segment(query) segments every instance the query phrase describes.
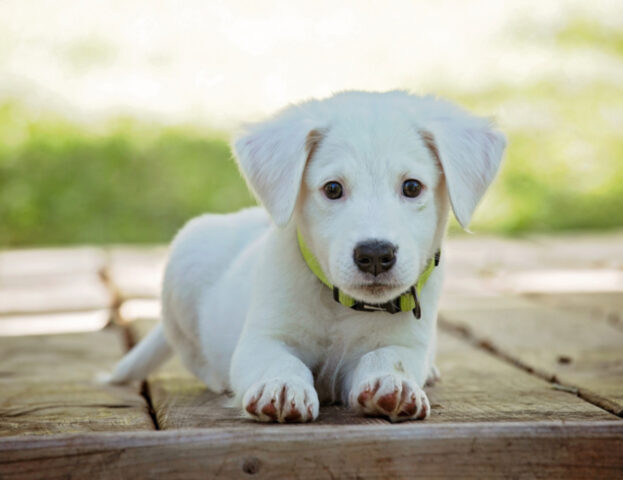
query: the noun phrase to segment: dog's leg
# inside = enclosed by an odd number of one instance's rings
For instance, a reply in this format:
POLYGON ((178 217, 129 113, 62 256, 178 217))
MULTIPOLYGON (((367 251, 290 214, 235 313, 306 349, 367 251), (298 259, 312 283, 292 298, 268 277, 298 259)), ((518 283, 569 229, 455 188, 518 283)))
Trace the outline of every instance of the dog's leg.
POLYGON ((431 364, 427 378, 425 382, 425 386, 434 386, 437 382, 441 380, 441 375, 439 370, 437 366, 433 364, 431 364))
POLYGON ((441 374, 439 369, 435 364, 437 344, 437 330, 435 327, 432 331, 432 335, 431 339, 429 343, 428 360, 429 370, 425 382, 425 386, 432 386, 441 380, 441 374))
POLYGON ((318 416, 319 404, 318 396, 314 388, 313 376, 309 368, 282 343, 268 338, 247 338, 243 336, 233 357, 231 371, 232 385, 238 399, 242 398, 243 413, 249 417, 262 422, 306 422, 314 420, 318 416))
POLYGON ((393 346, 388 346, 370 352, 362 356, 350 378, 351 389, 348 398, 348 402, 350 407, 364 414, 387 416, 392 422, 416 419, 426 419, 430 412, 430 406, 427 396, 421 387, 426 373, 425 356, 414 350, 405 347, 393 346))

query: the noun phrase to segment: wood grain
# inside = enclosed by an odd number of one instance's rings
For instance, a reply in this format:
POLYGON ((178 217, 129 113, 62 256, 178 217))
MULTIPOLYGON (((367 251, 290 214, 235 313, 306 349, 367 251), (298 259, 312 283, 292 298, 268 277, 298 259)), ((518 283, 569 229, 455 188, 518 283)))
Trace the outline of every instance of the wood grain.
POLYGON ((123 353, 124 343, 120 330, 109 330, 89 333, 19 337, 0 337, 0 436, 15 435, 47 435, 55 433, 103 431, 153 430, 154 426, 149 415, 146 402, 139 392, 139 386, 113 387, 102 385, 95 382, 96 373, 110 370, 123 353))
POLYGON ((603 315, 611 324, 618 325, 623 325, 623 294, 610 292, 586 293, 572 292, 574 293, 558 293, 560 294, 533 293, 524 296, 531 301, 539 303, 549 306, 574 311, 581 310, 592 316, 603 315))
MULTIPOLYGON (((442 374, 442 382, 426 389, 433 408, 428 423, 453 423, 491 421, 503 422, 540 421, 563 419, 570 421, 581 420, 587 421, 612 420, 617 421, 615 417, 571 394, 553 388, 548 382, 527 373, 448 334, 441 332, 438 361, 442 374)), ((254 424, 240 418, 239 411, 228 407, 229 398, 209 392, 203 384, 186 371, 179 361, 175 358, 148 379, 151 400, 161 429, 221 427, 230 427, 247 423, 250 429, 255 428, 254 424)), ((354 414, 344 407, 332 406, 321 408, 318 424, 382 424, 388 422, 379 418, 365 418, 354 414)), ((131 324, 136 338, 144 336, 155 323, 154 321, 141 321, 131 324)))
POLYGON ((580 395, 617 415, 623 414, 623 330, 617 328, 602 315, 595 315, 587 311, 564 310, 535 304, 532 308, 515 309, 479 307, 452 309, 446 308, 441 312, 442 325, 461 332, 468 338, 489 350, 545 378, 577 389, 580 395))
POLYGON ((227 478, 247 478, 250 474, 262 478, 353 478, 519 478, 614 479, 623 476, 623 422, 595 422, 588 428, 584 422, 482 423, 443 425, 422 422, 414 425, 345 425, 339 427, 323 425, 260 426, 252 434, 241 428, 214 428, 202 430, 181 430, 168 432, 57 436, 33 441, 22 438, 0 439, 0 477, 6 479, 44 478, 49 479, 72 478, 131 479, 152 478, 183 479, 227 478))
MULTIPOLYGON (((550 265, 556 268, 620 268, 620 261, 610 259, 621 247, 604 244, 603 252, 592 248, 590 239, 580 242, 587 255, 584 259, 572 245, 557 252, 556 244, 541 238, 526 240, 470 239, 448 243, 449 283, 442 301, 444 328, 440 334, 439 364, 443 381, 427 389, 433 408, 429 421, 392 425, 382 419, 359 417, 340 406, 322 407, 319 422, 307 425, 264 425, 241 419, 237 409, 227 408, 228 397, 212 394, 174 359, 146 382, 161 430, 156 433, 138 385, 112 388, 92 383, 95 373, 110 370, 125 348, 119 330, 70 335, 0 338, 0 478, 165 478, 182 479, 256 476, 267 478, 623 478, 623 420, 603 409, 616 413, 621 406, 623 331, 618 325, 619 298, 602 292, 594 295, 534 292, 530 298, 505 295, 505 282, 496 283, 503 272, 538 270, 550 265), (607 309, 600 308, 600 300, 607 300, 607 309)), ((41 270, 34 261, 19 275, 19 262, 0 263, 0 282, 11 290, 20 288, 92 275, 95 256, 85 253, 70 276, 59 275, 60 260, 41 270)), ((116 282, 125 282, 122 297, 143 298, 156 296, 157 260, 151 254, 132 264, 133 249, 117 256, 116 282)), ((128 325, 137 339, 153 326, 154 321, 140 321, 128 325)), ((129 304, 125 311, 137 317, 154 305, 129 304)))

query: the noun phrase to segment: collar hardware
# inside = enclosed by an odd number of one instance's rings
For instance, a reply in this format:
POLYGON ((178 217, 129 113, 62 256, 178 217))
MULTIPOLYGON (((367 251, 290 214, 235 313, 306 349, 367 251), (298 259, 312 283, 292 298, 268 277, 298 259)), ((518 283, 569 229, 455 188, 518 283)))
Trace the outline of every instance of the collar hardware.
POLYGON ((339 303, 356 311, 369 312, 377 312, 381 311, 393 314, 401 312, 411 311, 416 319, 420 319, 422 311, 419 299, 419 295, 426 282, 434 270, 435 267, 439 265, 441 253, 439 249, 430 260, 415 284, 407 291, 395 298, 387 302, 380 304, 373 304, 357 300, 344 293, 337 287, 330 283, 321 268, 317 260, 313 255, 303 240, 302 236, 297 229, 297 235, 300 251, 308 267, 320 281, 328 287, 332 289, 334 300, 339 303))

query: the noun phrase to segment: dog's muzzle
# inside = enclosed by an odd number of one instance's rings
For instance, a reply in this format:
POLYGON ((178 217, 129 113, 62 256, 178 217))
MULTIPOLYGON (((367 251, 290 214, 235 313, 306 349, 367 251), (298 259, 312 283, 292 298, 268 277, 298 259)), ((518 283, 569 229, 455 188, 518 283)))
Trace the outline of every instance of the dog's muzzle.
POLYGON ((429 261, 425 269, 419 276, 417 282, 406 291, 394 299, 381 304, 374 304, 357 300, 342 292, 338 287, 331 284, 322 270, 317 260, 304 241, 300 233, 297 229, 297 235, 300 251, 308 267, 320 281, 333 291, 333 297, 335 301, 356 311, 369 312, 376 312, 381 311, 393 314, 401 312, 405 312, 412 311, 416 319, 421 318, 421 306, 419 301, 419 297, 426 282, 434 270, 439 264, 441 253, 439 249, 429 261))

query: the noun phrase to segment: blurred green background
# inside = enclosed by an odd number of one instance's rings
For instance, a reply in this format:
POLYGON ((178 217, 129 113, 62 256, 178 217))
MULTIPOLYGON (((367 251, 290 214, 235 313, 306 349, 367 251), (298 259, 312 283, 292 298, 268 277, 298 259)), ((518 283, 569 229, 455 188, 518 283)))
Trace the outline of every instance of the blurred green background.
MULTIPOLYGON (((235 166, 228 146, 229 128, 219 130, 186 121, 166 123, 140 116, 116 115, 94 121, 71 120, 58 109, 38 110, 16 95, 0 103, 0 247, 93 243, 167 243, 187 219, 204 211, 227 212, 254 203, 235 166)), ((589 75, 580 80, 559 71, 556 75, 527 76, 520 82, 499 82, 469 89, 453 87, 451 81, 427 90, 449 98, 478 113, 498 115, 501 128, 507 133, 509 144, 502 172, 480 207, 471 230, 516 235, 532 232, 619 228, 623 226, 623 85, 604 75, 589 75)), ((623 34, 620 29, 578 16, 572 16, 555 30, 519 22, 520 29, 506 34, 541 43, 579 59, 596 54, 607 64, 620 68, 623 63, 623 34)), ((73 52, 83 64, 84 58, 101 57, 101 49, 73 52)), ((457 224, 453 223, 450 230, 458 232, 457 224)))
POLYGON ((0 110, 2 145, 0 149, 0 246, 96 243, 152 243, 167 242, 187 219, 204 211, 229 212, 254 203, 231 157, 226 136, 221 133, 198 131, 191 126, 164 127, 128 119, 119 119, 97 127, 86 128, 55 118, 30 119, 16 104, 6 104, 0 110))

